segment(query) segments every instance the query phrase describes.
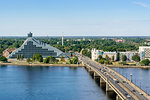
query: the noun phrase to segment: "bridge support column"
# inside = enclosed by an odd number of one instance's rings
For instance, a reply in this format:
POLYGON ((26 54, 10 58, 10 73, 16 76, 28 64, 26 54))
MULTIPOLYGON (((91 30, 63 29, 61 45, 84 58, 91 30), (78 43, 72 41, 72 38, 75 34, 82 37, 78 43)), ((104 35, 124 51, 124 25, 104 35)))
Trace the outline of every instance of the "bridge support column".
POLYGON ((88 72, 88 67, 86 67, 85 68, 88 72))
POLYGON ((90 70, 92 69, 86 66, 85 68, 89 73, 89 69, 90 70))
POLYGON ((91 76, 94 77, 94 71, 90 69, 88 71, 91 76))
POLYGON ((114 92, 112 88, 110 87, 108 83, 106 83, 106 92, 114 92))
POLYGON ((116 95, 116 100, 123 100, 118 96, 120 95, 116 95))
POLYGON ((103 79, 104 78, 100 78, 100 86, 103 85, 107 84, 106 83, 103 79))
POLYGON ((100 77, 95 71, 94 73, 94 78, 97 83, 100 83, 100 77))

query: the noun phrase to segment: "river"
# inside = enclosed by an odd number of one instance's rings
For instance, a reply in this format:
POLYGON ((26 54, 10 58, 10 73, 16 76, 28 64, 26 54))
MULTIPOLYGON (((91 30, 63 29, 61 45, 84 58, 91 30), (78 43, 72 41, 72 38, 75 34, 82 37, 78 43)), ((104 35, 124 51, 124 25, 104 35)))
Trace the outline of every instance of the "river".
POLYGON ((20 66, 8 65, 6 66, 0 66, 0 99, 3 100, 111 100, 111 99, 107 97, 104 90, 100 88, 84 68, 80 67, 77 68, 73 67, 36 67, 20 66))

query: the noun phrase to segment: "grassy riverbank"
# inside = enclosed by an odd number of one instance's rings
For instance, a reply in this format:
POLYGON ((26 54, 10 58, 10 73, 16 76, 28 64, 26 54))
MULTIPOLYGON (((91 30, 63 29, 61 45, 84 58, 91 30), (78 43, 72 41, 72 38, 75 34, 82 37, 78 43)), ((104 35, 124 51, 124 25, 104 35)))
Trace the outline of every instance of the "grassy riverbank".
POLYGON ((0 62, 0 65, 14 65, 27 66, 60 66, 64 67, 62 66, 73 67, 85 67, 83 65, 79 64, 73 64, 61 63, 53 64, 49 64, 37 62, 33 62, 29 63, 24 60, 23 61, 19 61, 14 59, 9 59, 8 62, 0 62))
POLYGON ((0 65, 14 65, 27 66, 60 66, 64 67, 62 66, 73 67, 85 67, 83 65, 79 64, 29 64, 31 63, 26 64, 22 64, 8 63, 0 63, 0 65))

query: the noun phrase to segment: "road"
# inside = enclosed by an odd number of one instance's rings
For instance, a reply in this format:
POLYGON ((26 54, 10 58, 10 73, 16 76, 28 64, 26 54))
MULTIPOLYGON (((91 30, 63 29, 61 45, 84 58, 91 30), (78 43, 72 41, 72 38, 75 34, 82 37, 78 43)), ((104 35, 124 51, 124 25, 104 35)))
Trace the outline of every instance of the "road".
POLYGON ((117 87, 118 90, 129 100, 148 100, 143 94, 139 92, 132 86, 127 82, 119 76, 114 71, 110 70, 111 69, 105 66, 102 66, 102 65, 94 61, 93 61, 87 57, 77 53, 75 54, 78 56, 79 60, 90 66, 94 67, 96 69, 106 77, 108 81, 112 83, 110 84, 112 84, 116 87, 117 87))

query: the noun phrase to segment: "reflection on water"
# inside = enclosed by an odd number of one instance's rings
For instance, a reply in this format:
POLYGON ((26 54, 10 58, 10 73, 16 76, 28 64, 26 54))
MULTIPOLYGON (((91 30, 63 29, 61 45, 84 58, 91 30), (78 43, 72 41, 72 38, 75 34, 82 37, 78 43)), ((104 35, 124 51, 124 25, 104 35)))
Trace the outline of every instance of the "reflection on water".
POLYGON ((100 88, 98 83, 94 81, 84 68, 78 67, 80 68, 70 67, 35 67, 19 66, 15 66, 9 65, 7 66, 0 66, 0 90, 1 88, 0 95, 0 99, 5 100, 109 100, 107 99, 112 100, 111 99, 107 97, 107 95, 104 90, 100 88))
POLYGON ((132 74, 133 83, 134 83, 141 88, 146 92, 149 94, 150 94, 150 69, 146 69, 136 68, 112 68, 121 74, 129 79, 130 79, 130 74, 132 74))

